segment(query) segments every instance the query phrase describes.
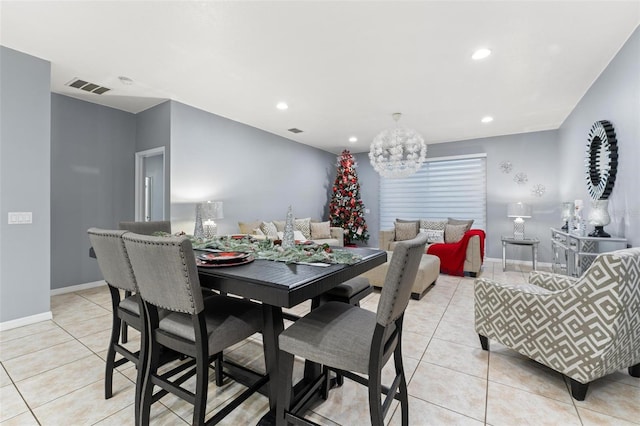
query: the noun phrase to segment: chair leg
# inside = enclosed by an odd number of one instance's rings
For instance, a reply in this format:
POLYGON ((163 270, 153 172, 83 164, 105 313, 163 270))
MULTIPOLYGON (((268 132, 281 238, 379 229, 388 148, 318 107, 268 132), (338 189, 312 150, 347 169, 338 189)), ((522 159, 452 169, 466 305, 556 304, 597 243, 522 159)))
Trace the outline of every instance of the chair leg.
POLYGON ((220 352, 215 355, 215 380, 216 386, 220 387, 223 386, 223 352, 220 352))
POLYGON ((140 398, 140 424, 144 426, 148 426, 150 421, 150 411, 153 400, 153 391, 154 385, 151 378, 156 375, 160 357, 160 346, 153 337, 149 336, 148 347, 149 354, 148 354, 146 366, 142 383, 142 388, 140 398))
POLYGON ((368 389, 369 397, 369 407, 371 423, 372 426, 383 426, 383 417, 381 401, 382 390, 381 383, 381 368, 376 368, 375 371, 371 371, 369 377, 369 385, 368 389))
POLYGON ((324 379, 321 391, 322 395, 321 396, 323 400, 327 400, 331 383, 330 372, 329 368, 327 366, 323 366, 323 373, 324 379))
POLYGON ((108 399, 112 397, 112 389, 113 371, 115 367, 115 346, 118 342, 120 335, 120 328, 122 321, 114 313, 112 328, 111 337, 106 358, 105 379, 105 399, 108 399))
POLYGON ((402 359, 400 344, 399 342, 394 355, 394 360, 396 375, 400 375, 400 382, 398 390, 401 407, 401 422, 402 426, 408 426, 409 412, 408 397, 408 393, 407 386, 402 359))
POLYGON ((630 375, 633 377, 640 377, 640 363, 638 364, 637 364, 628 368, 629 375, 630 375))
POLYGON ((195 400, 192 424, 195 425, 204 425, 207 398, 208 384, 208 357, 206 352, 206 348, 203 344, 199 356, 196 357, 196 377, 195 400))
POLYGON ((589 383, 583 384, 575 380, 570 378, 571 387, 571 391, 573 398, 579 401, 584 401, 588 389, 589 383))
POLYGON ((119 344, 120 334, 121 320, 118 316, 118 308, 120 300, 120 294, 118 289, 113 287, 109 286, 112 302, 112 327, 110 340, 106 359, 105 374, 105 399, 108 399, 112 397, 112 389, 113 371, 115 367, 115 345, 119 344))
POLYGON ((290 354, 286 352, 280 351, 279 356, 279 372, 278 392, 276 410, 276 426, 285 426, 288 424, 285 417, 285 413, 289 411, 291 407, 292 379, 293 366, 294 362, 294 355, 290 354))
POLYGON ((489 341, 487 337, 480 335, 478 335, 480 340, 481 345, 483 350, 488 351, 489 349, 489 341))
MULTIPOLYGON (((121 328, 121 341, 123 344, 128 342, 128 326, 126 322, 123 322, 121 328)), ((130 291, 125 291, 125 298, 130 297, 133 293, 130 291)))

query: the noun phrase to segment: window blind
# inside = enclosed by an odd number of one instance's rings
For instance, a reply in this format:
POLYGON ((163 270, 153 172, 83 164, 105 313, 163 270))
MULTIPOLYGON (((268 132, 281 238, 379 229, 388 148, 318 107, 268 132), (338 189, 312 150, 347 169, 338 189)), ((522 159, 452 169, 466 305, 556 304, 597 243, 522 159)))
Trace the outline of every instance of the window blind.
POLYGON ((475 156, 468 156, 433 158, 426 161, 417 173, 406 178, 380 178, 380 225, 382 230, 392 228, 396 218, 409 219, 445 219, 449 217, 460 219, 474 219, 473 228, 486 230, 486 154, 475 156))

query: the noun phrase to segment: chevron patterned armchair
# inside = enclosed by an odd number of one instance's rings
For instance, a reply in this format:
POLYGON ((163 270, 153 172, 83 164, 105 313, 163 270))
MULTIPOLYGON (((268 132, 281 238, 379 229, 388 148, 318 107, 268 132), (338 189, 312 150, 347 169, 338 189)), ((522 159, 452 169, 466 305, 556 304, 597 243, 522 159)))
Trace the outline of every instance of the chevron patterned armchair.
POLYGON ((531 272, 528 284, 504 284, 482 278, 475 281, 475 327, 484 350, 489 350, 489 339, 493 339, 526 356, 563 374, 570 379, 572 396, 577 400, 584 400, 590 382, 621 369, 627 368, 631 376, 640 378, 640 248, 631 248, 599 255, 579 279, 545 272, 531 272))

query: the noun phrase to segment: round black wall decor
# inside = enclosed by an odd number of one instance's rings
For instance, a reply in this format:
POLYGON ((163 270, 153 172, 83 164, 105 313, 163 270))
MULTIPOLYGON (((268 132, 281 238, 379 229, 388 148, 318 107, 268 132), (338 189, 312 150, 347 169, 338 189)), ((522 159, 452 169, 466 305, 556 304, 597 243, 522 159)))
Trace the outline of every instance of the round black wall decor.
POLYGON ((608 120, 601 120, 594 123, 589 133, 585 165, 586 165, 586 175, 587 189, 590 195, 593 200, 606 200, 610 195, 614 185, 617 172, 618 160, 618 150, 616 136, 613 126, 608 120))

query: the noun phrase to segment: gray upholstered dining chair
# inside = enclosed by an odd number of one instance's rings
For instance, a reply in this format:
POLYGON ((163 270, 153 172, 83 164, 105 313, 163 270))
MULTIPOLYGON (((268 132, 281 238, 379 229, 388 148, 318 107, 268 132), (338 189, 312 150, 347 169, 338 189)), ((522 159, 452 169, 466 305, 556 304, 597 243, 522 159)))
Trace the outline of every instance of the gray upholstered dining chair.
POLYGON ((112 306, 112 328, 106 360, 105 383, 105 399, 111 398, 113 369, 130 361, 138 367, 139 351, 132 352, 120 344, 121 323, 129 324, 138 331, 142 331, 142 322, 140 313, 141 305, 137 293, 137 285, 122 237, 128 231, 116 230, 105 230, 91 227, 87 232, 91 243, 96 255, 97 262, 110 291, 112 306), (124 290, 130 295, 121 299, 120 290, 124 290), (115 362, 116 352, 124 357, 115 362))
MULTIPOLYGON (((208 385, 208 367, 216 354, 262 330, 263 323, 261 306, 246 300, 219 295, 203 298, 191 242, 185 237, 158 237, 127 233, 123 237, 144 306, 143 347, 141 357, 146 365, 139 370, 138 381, 142 386, 140 423, 148 425, 151 405, 169 392, 194 405, 193 424, 204 424, 208 385), (157 373, 162 363, 160 356, 162 349, 169 349, 190 357, 194 362, 179 365, 169 372, 157 373), (196 385, 194 393, 181 386, 184 380, 196 374, 196 385), (158 316, 159 307, 170 312, 163 319, 158 316), (162 389, 154 394, 153 390, 156 385, 162 389), (194 363, 196 368, 184 369, 194 363)), ((259 380, 214 415, 208 422, 216 423, 245 400, 268 381, 268 376, 262 376, 259 380)))
POLYGON ((171 221, 150 221, 146 222, 136 221, 120 221, 119 224, 119 229, 129 231, 137 234, 148 235, 152 235, 156 232, 162 232, 171 233, 171 221))
MULTIPOLYGON (((151 235, 156 232, 162 232, 171 233, 171 221, 150 221, 146 222, 140 221, 121 221, 118 226, 120 230, 124 230, 138 234, 151 235)), ((121 338, 123 343, 127 343, 128 339, 128 334, 127 323, 122 323, 121 338)), ((131 292, 125 291, 125 297, 131 296, 131 292)))
MULTIPOLYGON (((299 356, 341 373, 346 377, 368 387, 370 416, 372 425, 381 425, 393 399, 398 399, 401 405, 402 425, 408 425, 408 397, 401 350, 402 328, 404 313, 409 301, 412 287, 426 244, 426 234, 421 234, 414 239, 398 243, 389 266, 376 313, 346 303, 330 302, 321 305, 283 331, 279 337, 279 376, 276 421, 279 426, 292 422, 299 424, 315 424, 302 417, 308 393, 292 400, 292 375, 294 356, 299 356), (381 371, 393 354, 396 375, 390 387, 381 385, 381 371), (386 397, 382 404, 380 396, 384 393, 386 397), (367 374, 368 378, 353 373, 367 374)), ((326 385, 326 375, 321 375, 308 392, 316 392, 319 386, 326 385)))

